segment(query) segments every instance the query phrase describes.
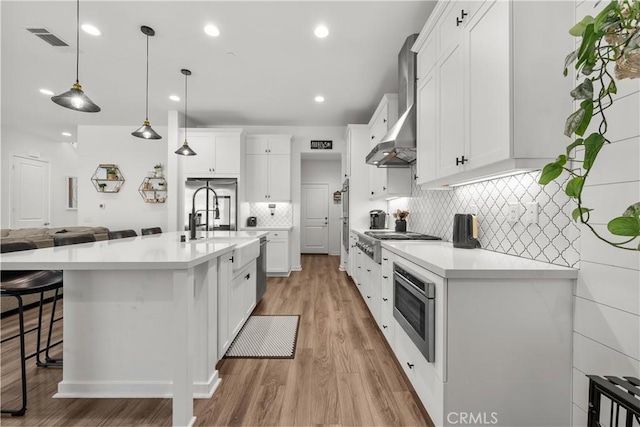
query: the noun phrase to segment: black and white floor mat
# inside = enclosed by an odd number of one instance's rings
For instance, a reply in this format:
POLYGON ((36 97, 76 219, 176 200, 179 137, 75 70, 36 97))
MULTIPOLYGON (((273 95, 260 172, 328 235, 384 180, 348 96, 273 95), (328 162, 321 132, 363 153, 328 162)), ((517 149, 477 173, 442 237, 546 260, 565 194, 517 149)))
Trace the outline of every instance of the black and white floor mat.
POLYGON ((274 315, 256 315, 249 318, 229 348, 225 356, 228 358, 294 358, 299 324, 299 315, 288 315, 284 316, 274 315))

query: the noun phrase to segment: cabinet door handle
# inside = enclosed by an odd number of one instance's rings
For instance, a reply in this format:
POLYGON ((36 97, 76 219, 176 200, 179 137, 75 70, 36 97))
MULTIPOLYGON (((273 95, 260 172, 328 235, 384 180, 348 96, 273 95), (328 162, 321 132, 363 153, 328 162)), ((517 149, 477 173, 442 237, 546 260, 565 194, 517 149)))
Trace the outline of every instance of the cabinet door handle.
POLYGON ((371 195, 374 195, 374 191, 371 191, 371 195))
POLYGON ((371 297, 367 295, 367 298, 370 299, 371 297))
POLYGON ((369 269, 367 269, 367 272, 371 272, 371 270, 369 269))
POLYGON ((361 269, 361 266, 358 266, 359 269, 361 269))
POLYGON ((383 118, 383 123, 386 123, 387 121, 387 119, 385 118, 383 118))
POLYGON ((372 141, 375 137, 373 134, 371 137, 372 141))
POLYGON ((470 159, 465 159, 464 155, 460 158, 456 157, 456 166, 461 164, 464 165, 470 159))
POLYGON ((386 191, 387 189, 388 188, 383 186, 383 191, 386 191))
POLYGON ((382 298, 384 302, 387 302, 389 300, 386 298, 382 298))
POLYGON ((407 366, 408 364, 409 369, 413 369, 414 365, 415 364, 412 364, 408 362, 407 361, 407 366))
POLYGON ((385 261, 388 261, 388 258, 381 258, 385 261))
POLYGON ((233 263, 234 259, 233 255, 229 260, 230 261, 233 263))
POLYGON ((246 280, 249 280, 250 278, 250 273, 248 273, 245 277, 246 280))
POLYGON ((382 325, 383 327, 383 329, 387 329, 389 327, 386 325, 382 325))
POLYGON ((388 276, 385 275, 381 276, 385 279, 388 279, 388 276))
POLYGON ((461 19, 464 19, 467 15, 468 17, 468 13, 465 12, 463 8, 461 11, 461 19))
POLYGON ((456 17, 456 26, 461 26, 459 25, 463 22, 462 21, 460 18, 456 17))

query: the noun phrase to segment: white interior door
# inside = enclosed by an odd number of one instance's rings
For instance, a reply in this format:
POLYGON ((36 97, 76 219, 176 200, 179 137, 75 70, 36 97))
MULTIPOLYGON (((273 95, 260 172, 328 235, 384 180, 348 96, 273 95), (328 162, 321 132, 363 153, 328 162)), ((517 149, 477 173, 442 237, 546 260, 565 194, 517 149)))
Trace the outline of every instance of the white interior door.
POLYGON ((302 217, 301 248, 301 253, 309 253, 328 254, 328 215, 329 205, 328 192, 329 194, 328 184, 302 184, 302 206, 301 213, 302 217))
POLYGON ((16 156, 13 156, 13 175, 11 217, 11 224, 12 228, 22 228, 45 227, 50 225, 50 199, 49 176, 49 162, 16 156))

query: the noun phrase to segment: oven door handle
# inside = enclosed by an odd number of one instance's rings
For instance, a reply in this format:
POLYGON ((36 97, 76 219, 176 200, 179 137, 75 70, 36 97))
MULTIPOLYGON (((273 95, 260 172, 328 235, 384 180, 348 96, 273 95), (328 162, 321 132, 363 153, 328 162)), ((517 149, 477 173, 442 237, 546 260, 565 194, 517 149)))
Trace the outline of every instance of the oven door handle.
MULTIPOLYGON (((428 303, 429 298, 427 297, 426 293, 419 288, 408 280, 403 276, 396 271, 394 271, 394 279, 400 282, 401 285, 416 297, 420 299, 423 303, 428 303)), ((430 283, 425 281, 425 285, 428 286, 433 285, 430 283)))

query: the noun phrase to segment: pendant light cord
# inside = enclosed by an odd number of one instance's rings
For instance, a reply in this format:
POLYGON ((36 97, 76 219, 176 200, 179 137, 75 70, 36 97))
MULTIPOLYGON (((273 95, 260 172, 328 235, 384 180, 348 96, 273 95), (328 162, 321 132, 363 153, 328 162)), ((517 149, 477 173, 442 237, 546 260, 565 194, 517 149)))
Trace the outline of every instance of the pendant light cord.
POLYGON ((147 33, 146 38, 146 98, 145 111, 146 119, 144 120, 148 121, 148 100, 149 94, 148 94, 149 72, 149 36, 147 33))
POLYGON ((187 84, 188 74, 185 73, 185 142, 187 141, 187 137, 188 119, 188 97, 187 84))
POLYGON ((80 19, 80 0, 77 0, 77 41, 76 46, 77 44, 76 65, 76 83, 79 83, 79 41, 80 19))

